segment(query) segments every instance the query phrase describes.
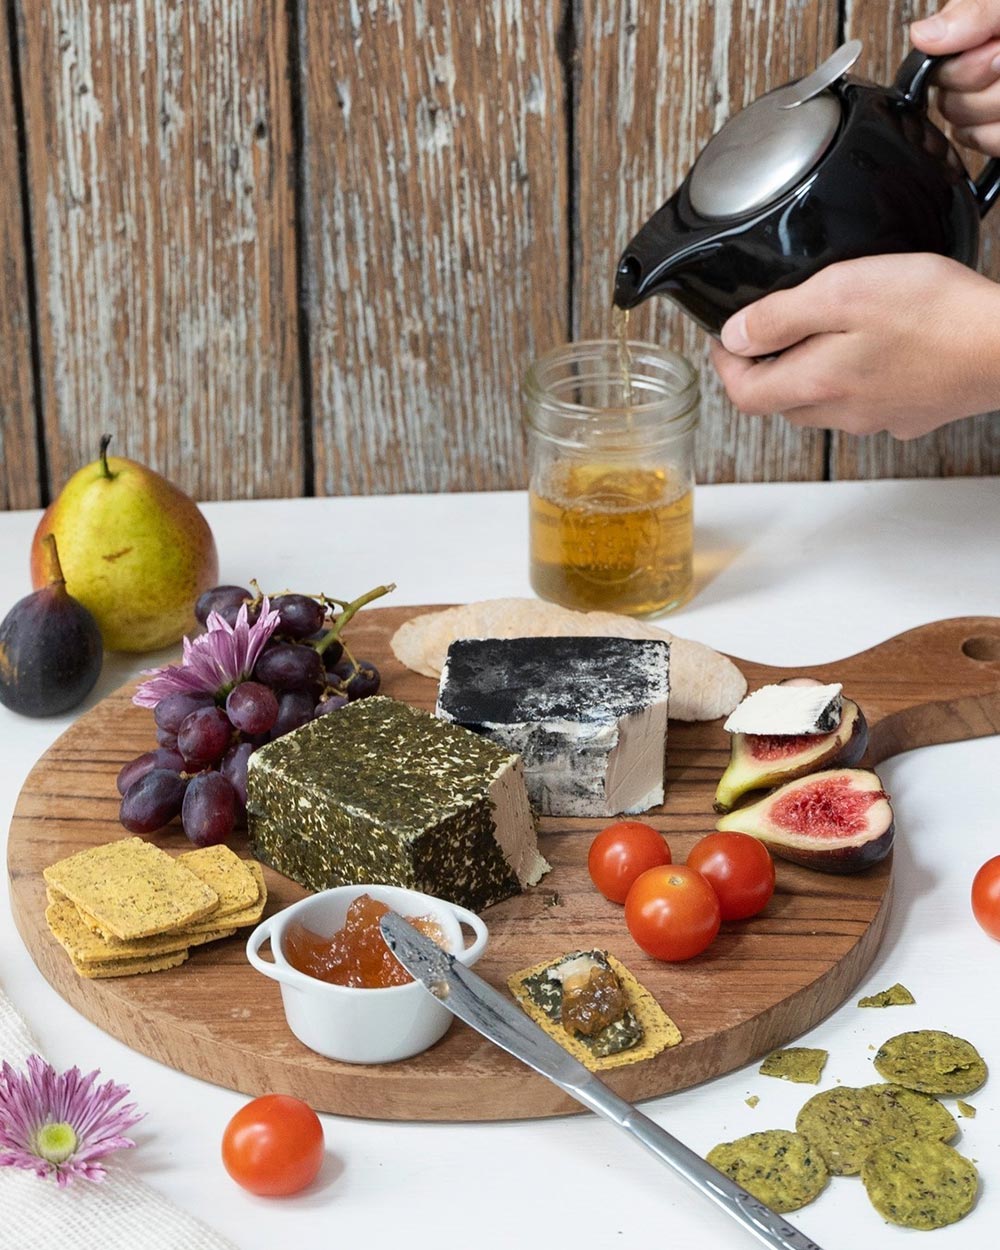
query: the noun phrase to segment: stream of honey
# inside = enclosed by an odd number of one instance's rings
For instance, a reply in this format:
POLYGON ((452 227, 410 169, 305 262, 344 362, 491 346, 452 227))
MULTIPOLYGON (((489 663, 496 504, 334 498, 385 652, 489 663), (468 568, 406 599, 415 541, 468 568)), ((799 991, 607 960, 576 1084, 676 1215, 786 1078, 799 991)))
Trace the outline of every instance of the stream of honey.
POLYGON ((623 390, 623 406, 631 409, 634 401, 632 383, 632 357, 628 341, 629 310, 614 305, 612 311, 612 324, 617 346, 618 363, 621 374, 623 390))

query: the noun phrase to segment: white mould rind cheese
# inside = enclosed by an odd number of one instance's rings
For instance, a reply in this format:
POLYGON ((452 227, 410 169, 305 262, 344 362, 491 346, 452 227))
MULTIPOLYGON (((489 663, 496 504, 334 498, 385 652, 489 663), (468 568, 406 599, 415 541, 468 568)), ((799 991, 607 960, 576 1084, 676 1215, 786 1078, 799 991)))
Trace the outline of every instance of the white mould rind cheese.
POLYGON ((669 691, 669 644, 661 641, 592 637, 541 637, 520 639, 464 639, 451 644, 440 681, 436 715, 483 734, 522 757, 531 805, 541 814, 563 816, 604 816, 640 813, 663 803, 669 691))
POLYGON ((726 731, 732 733, 775 736, 823 734, 831 732, 839 725, 842 717, 842 687, 839 682, 823 685, 808 685, 774 684, 764 686, 748 695, 729 716, 724 725, 726 731))

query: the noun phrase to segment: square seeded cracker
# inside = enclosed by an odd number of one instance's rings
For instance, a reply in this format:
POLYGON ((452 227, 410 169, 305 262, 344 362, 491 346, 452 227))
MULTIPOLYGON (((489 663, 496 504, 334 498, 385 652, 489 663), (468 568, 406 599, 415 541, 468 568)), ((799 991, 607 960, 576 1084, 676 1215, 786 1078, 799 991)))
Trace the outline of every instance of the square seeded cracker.
MULTIPOLYGON (((235 911, 222 911, 220 907, 188 925, 151 937, 150 941, 159 939, 170 940, 172 944, 169 949, 177 949, 188 940, 199 935, 210 934, 216 936, 220 925, 226 925, 226 932, 220 936, 227 936, 237 928, 257 924, 262 917, 267 898, 262 866, 256 861, 242 861, 252 877, 257 893, 253 902, 235 911)), ((125 945, 83 908, 75 906, 76 916, 92 934, 112 946, 125 945)), ((49 887, 46 893, 50 904, 66 899, 65 895, 49 887)))
POLYGON ((148 959, 185 950, 189 947, 232 935, 236 928, 216 926, 212 928, 207 927, 196 933, 180 930, 160 935, 126 941, 112 937, 105 938, 95 933, 81 920, 78 908, 64 896, 57 896, 50 902, 45 914, 51 932, 69 954, 75 966, 136 959, 148 959))
POLYGON ((44 869, 46 884, 62 893, 95 919, 102 929, 120 939, 130 940, 176 929, 210 914, 218 906, 219 895, 193 873, 165 852, 135 836, 89 848, 44 869))
POLYGON ((106 979, 116 977, 136 975, 163 970, 178 966, 187 960, 189 952, 186 947, 184 950, 143 959, 113 960, 97 963, 81 964, 72 959, 74 968, 79 975, 87 979, 106 979))
POLYGON ((540 974, 562 962, 564 956, 543 961, 508 977, 507 985, 520 1007, 549 1035, 590 1070, 597 1072, 624 1066, 653 1057, 665 1049, 679 1044, 682 1039, 680 1030, 652 996, 623 964, 608 952, 600 952, 621 984, 630 1010, 641 1027, 642 1037, 636 1044, 612 1054, 598 1056, 583 1042, 550 1016, 530 995, 528 983, 540 974))
POLYGON ((266 891, 262 891, 256 903, 237 912, 233 912, 220 917, 214 913, 177 931, 179 933, 194 935, 205 932, 214 925, 223 925, 234 928, 256 925, 262 918, 266 903, 266 891))
POLYGON ((176 931, 180 934, 184 934, 193 937, 212 931, 215 926, 225 925, 230 933, 237 928, 257 924, 262 917, 267 899, 267 893, 261 865, 256 861, 242 861, 254 878, 255 887, 258 892, 253 902, 237 911, 232 911, 222 914, 217 911, 176 931))
MULTIPOLYGON (((253 873, 250 862, 243 860, 226 845, 220 844, 182 853, 177 860, 217 893, 220 902, 210 918, 215 919, 239 912, 255 904, 261 892, 262 873, 259 878, 253 873)), ((259 867, 254 860, 254 866, 259 867)))
POLYGON ((75 963, 91 963, 134 958, 146 959, 186 949, 190 940, 183 934, 155 935, 126 941, 113 937, 105 938, 85 923, 76 905, 66 896, 50 890, 45 916, 49 929, 75 963))

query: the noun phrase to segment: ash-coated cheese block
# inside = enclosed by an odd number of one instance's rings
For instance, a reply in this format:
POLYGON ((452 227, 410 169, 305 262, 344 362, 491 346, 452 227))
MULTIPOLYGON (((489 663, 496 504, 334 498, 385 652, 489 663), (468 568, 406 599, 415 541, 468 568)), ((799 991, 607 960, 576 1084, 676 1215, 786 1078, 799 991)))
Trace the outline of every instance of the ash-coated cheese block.
POLYGON ((801 685, 783 684, 766 685, 748 695, 734 710, 726 720, 724 727, 727 732, 762 735, 801 735, 831 733, 840 723, 842 715, 841 683, 801 685))
POLYGON ((540 814, 567 816, 601 816, 642 812, 663 802, 669 686, 669 644, 663 641, 594 637, 542 637, 515 639, 464 639, 451 643, 440 680, 437 715, 475 730, 522 757, 532 804, 540 814))
POLYGON ((486 739, 387 697, 358 700, 259 749, 249 758, 247 811, 251 853, 283 874, 314 890, 355 883, 398 885, 441 897, 477 911, 535 884, 550 867, 539 853, 520 759, 486 739))

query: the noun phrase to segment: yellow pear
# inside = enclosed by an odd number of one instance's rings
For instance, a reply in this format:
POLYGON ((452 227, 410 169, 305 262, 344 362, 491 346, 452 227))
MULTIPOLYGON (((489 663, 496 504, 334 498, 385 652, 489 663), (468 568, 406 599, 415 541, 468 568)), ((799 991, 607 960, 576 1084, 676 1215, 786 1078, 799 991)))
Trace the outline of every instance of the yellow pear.
POLYGON ((136 461, 107 455, 108 437, 102 439, 99 459, 76 472, 43 514, 32 541, 31 574, 35 589, 45 584, 43 539, 51 532, 56 538, 67 591, 94 615, 106 648, 112 651, 143 652, 167 646, 195 629, 194 605, 200 593, 218 583, 218 559, 212 531, 194 501, 160 474, 136 461))

